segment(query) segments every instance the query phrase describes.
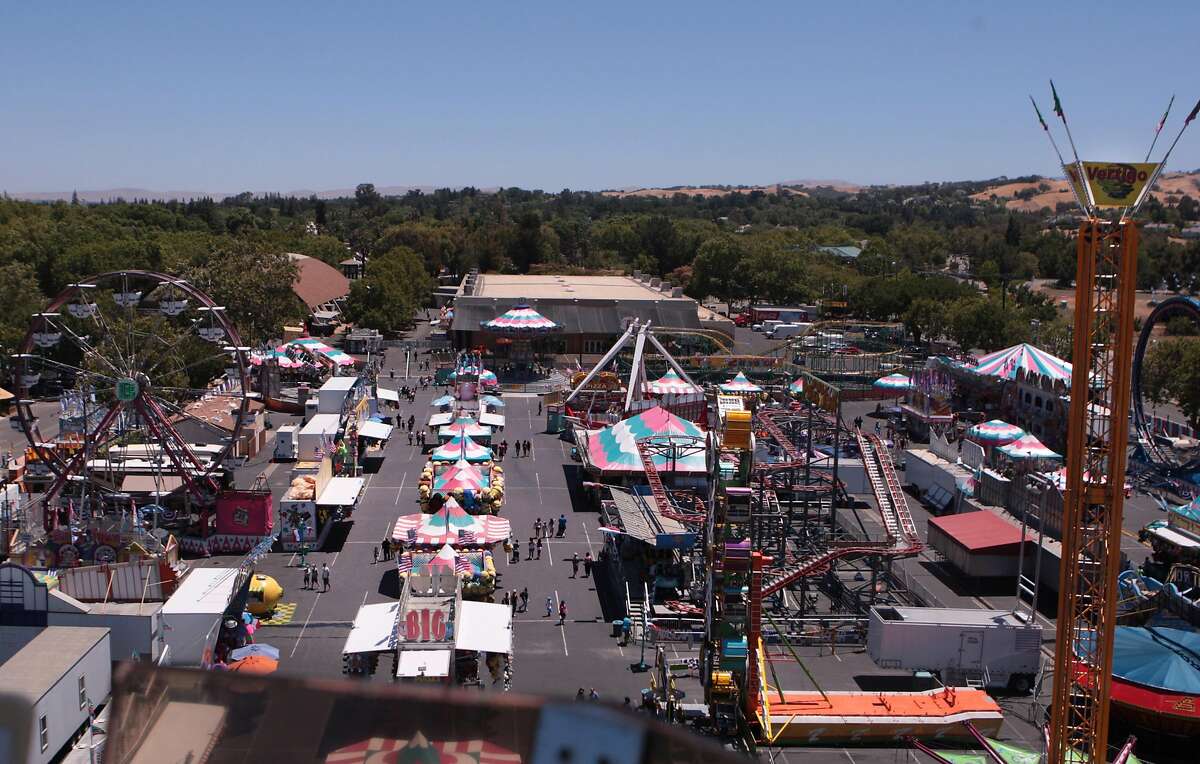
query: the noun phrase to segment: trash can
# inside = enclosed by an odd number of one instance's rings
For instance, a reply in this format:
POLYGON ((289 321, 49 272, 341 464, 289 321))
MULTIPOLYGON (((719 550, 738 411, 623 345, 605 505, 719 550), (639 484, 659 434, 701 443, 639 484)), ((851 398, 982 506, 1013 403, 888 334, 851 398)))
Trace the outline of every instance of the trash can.
POLYGON ((619 619, 612 621, 612 637, 621 637, 623 633, 623 621, 619 619))

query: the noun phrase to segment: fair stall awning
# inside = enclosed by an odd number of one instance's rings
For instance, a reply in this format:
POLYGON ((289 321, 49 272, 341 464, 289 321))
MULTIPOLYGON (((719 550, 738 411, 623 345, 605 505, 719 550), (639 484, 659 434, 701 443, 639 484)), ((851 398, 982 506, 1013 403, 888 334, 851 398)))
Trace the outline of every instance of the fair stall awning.
POLYGON ((447 649, 430 650, 406 649, 399 652, 396 673, 396 678, 445 677, 449 676, 449 671, 452 651, 447 649))
POLYGON ((363 437, 381 440, 388 439, 392 431, 393 427, 385 423, 373 421, 368 421, 361 423, 358 427, 358 434, 363 437))
POLYGON ((355 618, 351 631, 347 638, 343 648, 343 654, 369 653, 389 650, 395 647, 394 633, 399 607, 399 602, 388 602, 361 606, 355 618))
POLYGON ((393 402, 399 403, 399 395, 398 391, 380 387, 381 388, 377 388, 377 392, 376 396, 378 400, 393 402))
POLYGON ((511 651, 512 643, 512 611, 510 607, 499 604, 464 600, 460 605, 455 644, 455 649, 497 653, 507 653, 511 651))
POLYGON ((1195 549, 1200 548, 1200 542, 1189 536, 1167 527, 1161 527, 1150 530, 1152 534, 1169 543, 1178 547, 1188 549, 1195 549))
POLYGON ((439 412, 431 415, 428 421, 428 425, 430 428, 441 427, 448 425, 454 421, 455 412, 448 411, 444 412, 439 412))
POLYGON ((360 494, 365 484, 365 479, 357 477, 333 477, 328 482, 315 503, 319 505, 332 506, 351 506, 357 503, 360 494))
POLYGON ((503 427, 505 424, 505 417, 501 414, 489 412, 480 413, 478 420, 481 425, 496 427, 503 427))

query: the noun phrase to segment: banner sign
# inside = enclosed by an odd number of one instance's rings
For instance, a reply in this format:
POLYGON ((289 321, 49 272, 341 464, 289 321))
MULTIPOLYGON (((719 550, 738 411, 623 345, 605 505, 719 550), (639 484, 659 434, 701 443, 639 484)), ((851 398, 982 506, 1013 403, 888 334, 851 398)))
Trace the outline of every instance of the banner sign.
MULTIPOLYGON (((1083 161, 1082 166, 1088 191, 1096 207, 1122 207, 1134 205, 1146 185, 1153 176, 1158 165, 1154 163, 1137 163, 1093 162, 1083 161)), ((1078 169, 1075 164, 1063 165, 1065 171, 1080 199, 1087 200, 1089 196, 1080 182, 1078 169)))

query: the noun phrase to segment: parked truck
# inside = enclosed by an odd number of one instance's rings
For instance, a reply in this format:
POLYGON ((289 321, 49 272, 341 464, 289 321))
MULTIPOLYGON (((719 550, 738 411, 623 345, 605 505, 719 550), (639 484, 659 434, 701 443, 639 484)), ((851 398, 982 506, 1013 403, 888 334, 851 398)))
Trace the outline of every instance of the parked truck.
POLYGON ((1034 623, 1027 623, 1012 612, 995 610, 874 606, 870 611, 868 623, 868 654, 882 668, 932 672, 947 686, 980 686, 990 688, 1003 688, 1016 693, 1028 693, 1034 685, 1041 664, 1042 628, 1034 623))

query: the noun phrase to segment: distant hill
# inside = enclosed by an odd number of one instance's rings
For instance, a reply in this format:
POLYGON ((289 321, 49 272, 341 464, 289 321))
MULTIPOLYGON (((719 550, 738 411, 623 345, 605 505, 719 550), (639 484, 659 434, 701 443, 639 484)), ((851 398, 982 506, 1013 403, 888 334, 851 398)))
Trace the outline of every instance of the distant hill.
MULTIPOLYGON (((11 198, 29 201, 70 201, 75 194, 81 202, 98 203, 121 199, 129 200, 142 199, 157 201, 202 199, 207 197, 220 200, 243 192, 221 192, 186 190, 171 190, 161 191, 142 188, 110 188, 112 189, 42 192, 4 192, 11 198)), ((338 188, 323 190, 300 189, 278 192, 254 191, 256 196, 272 193, 300 198, 316 197, 322 199, 330 199, 354 197, 355 188, 338 188)), ((402 196, 413 190, 430 193, 439 187, 431 186, 390 186, 376 187, 376 191, 384 196, 402 196)), ((486 193, 495 192, 495 188, 479 189, 486 193)))
MULTIPOLYGON (((1074 204, 1073 198, 1065 178, 1042 178, 1031 182, 1005 183, 991 186, 971 196, 973 200, 981 202, 990 201, 994 195, 997 201, 1003 201, 1006 208, 1020 211, 1035 212, 1047 206, 1054 211, 1058 202, 1074 204), (1037 193, 1027 199, 1017 198, 1017 194, 1031 189, 1037 193), (1040 191, 1042 185, 1049 186, 1048 190, 1040 191)), ((1188 172, 1164 172, 1157 182, 1152 193, 1160 202, 1171 196, 1184 195, 1200 198, 1200 171, 1188 172)))

